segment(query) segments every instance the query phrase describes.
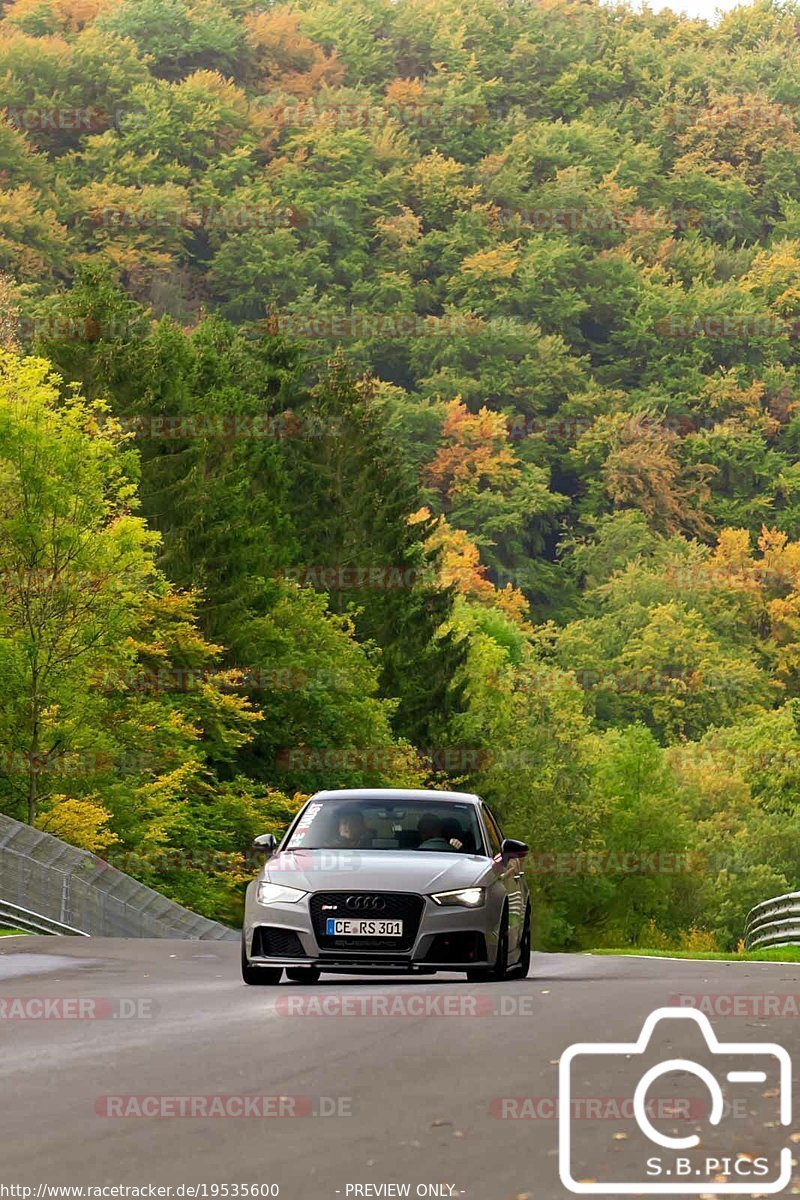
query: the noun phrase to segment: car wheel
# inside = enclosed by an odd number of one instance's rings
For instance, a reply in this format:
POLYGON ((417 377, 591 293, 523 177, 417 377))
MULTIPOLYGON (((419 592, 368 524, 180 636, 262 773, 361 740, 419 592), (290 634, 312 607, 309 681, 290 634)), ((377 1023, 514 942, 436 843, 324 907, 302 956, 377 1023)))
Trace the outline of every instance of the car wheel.
POLYGON ((263 986, 276 985, 280 982, 283 971, 279 968, 265 968, 252 966, 247 957, 245 944, 243 938, 241 950, 241 972, 244 983, 251 986, 263 986))
POLYGON ((527 978, 529 972, 531 960, 531 911, 529 905, 526 909, 523 931, 520 948, 520 955, 518 963, 512 968, 513 974, 520 978, 527 978))
POLYGON ((504 909, 499 931, 496 961, 492 968, 472 968, 467 971, 467 979, 471 982, 498 982, 504 980, 508 973, 508 910, 504 909))
POLYGON ((321 972, 317 967, 305 967, 303 968, 286 968, 285 972, 287 977, 290 981, 302 984, 314 984, 319 981, 321 972))

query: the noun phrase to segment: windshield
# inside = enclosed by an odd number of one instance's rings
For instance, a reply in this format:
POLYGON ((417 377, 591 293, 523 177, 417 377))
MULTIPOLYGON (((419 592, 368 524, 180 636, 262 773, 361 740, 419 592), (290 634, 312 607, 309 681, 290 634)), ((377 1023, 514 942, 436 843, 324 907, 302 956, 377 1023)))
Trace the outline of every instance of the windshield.
POLYGON ((389 802, 369 799, 357 802, 341 800, 314 801, 302 812, 283 849, 347 849, 427 852, 434 851, 457 854, 486 854, 475 805, 467 803, 429 801, 425 799, 389 802))

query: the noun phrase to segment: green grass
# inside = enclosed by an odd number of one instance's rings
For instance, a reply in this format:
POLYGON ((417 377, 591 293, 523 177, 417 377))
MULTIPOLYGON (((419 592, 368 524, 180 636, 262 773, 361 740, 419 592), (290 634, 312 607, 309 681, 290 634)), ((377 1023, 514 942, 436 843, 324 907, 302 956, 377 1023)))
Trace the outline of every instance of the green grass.
POLYGON ((709 961, 753 962, 758 961, 791 962, 800 962, 800 947, 787 947, 779 949, 756 950, 739 954, 735 952, 691 951, 671 951, 631 947, 614 949, 604 948, 590 950, 585 953, 601 955, 651 956, 655 957, 709 961))
POLYGON ((11 936, 16 935, 23 932, 15 929, 0 928, 0 937, 7 936, 11 936))

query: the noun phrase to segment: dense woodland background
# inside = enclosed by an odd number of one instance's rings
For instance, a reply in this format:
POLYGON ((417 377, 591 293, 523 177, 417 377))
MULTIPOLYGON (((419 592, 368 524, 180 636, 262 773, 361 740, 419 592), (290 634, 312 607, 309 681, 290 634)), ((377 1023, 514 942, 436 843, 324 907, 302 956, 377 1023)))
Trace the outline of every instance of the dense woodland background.
POLYGON ((204 913, 236 921, 251 836, 282 828, 305 794, 320 786, 431 783, 481 791, 512 833, 528 840, 540 946, 735 947, 751 904, 799 884, 800 812, 800 6, 759 0, 711 25, 685 18, 566 0, 299 0, 295 4, 173 0, 15 0, 0 18, 0 654, 0 808, 89 848, 204 913))

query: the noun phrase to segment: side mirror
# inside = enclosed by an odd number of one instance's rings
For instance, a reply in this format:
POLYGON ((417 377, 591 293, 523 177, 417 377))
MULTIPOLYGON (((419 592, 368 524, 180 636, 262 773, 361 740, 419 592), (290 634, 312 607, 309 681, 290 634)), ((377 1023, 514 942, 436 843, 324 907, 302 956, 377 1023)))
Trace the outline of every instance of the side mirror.
POLYGON ((253 851, 260 851, 270 855, 275 852, 277 845, 277 841, 274 834, 268 833, 259 836, 255 838, 252 844, 253 851))
POLYGON ((523 858, 529 851, 528 845, 524 842, 512 839, 504 839, 501 846, 501 854, 504 861, 507 860, 523 858))

